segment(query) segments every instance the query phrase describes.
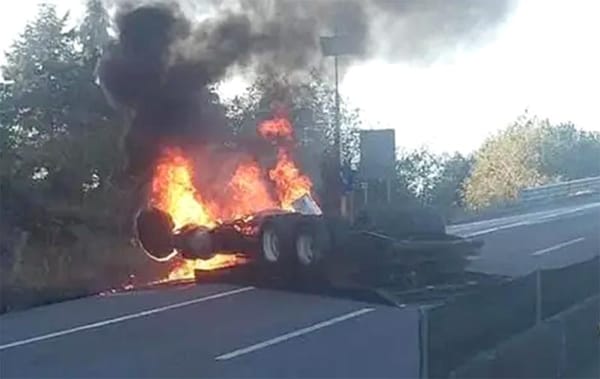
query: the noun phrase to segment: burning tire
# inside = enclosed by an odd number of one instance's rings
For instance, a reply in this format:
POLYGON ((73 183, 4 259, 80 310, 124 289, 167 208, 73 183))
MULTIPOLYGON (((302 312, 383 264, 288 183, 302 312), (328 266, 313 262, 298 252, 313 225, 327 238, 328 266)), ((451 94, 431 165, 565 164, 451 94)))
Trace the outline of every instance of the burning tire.
POLYGON ((177 253, 174 247, 172 236, 172 232, 174 225, 172 218, 166 213, 154 208, 151 208, 140 211, 136 219, 136 230, 138 239, 147 255, 157 261, 164 262, 169 260, 177 253))

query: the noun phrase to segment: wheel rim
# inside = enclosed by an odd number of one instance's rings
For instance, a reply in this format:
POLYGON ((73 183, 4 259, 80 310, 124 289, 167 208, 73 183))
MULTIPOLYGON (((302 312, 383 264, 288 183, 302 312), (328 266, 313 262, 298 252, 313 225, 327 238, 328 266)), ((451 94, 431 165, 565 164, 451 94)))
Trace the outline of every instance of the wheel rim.
POLYGON ((315 261, 318 255, 314 241, 313 235, 307 234, 301 234, 296 241, 296 249, 299 262, 303 265, 308 266, 314 264, 315 261))
POLYGON ((263 252, 264 258, 269 262, 273 263, 279 261, 280 253, 278 237, 272 229, 269 228, 263 231, 262 242, 263 252))

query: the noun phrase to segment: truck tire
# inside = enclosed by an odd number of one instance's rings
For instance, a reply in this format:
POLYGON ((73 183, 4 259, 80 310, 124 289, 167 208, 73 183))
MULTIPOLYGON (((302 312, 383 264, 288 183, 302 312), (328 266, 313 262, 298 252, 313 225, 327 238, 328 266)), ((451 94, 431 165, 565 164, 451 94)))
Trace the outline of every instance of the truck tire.
POLYGON ((329 231, 324 224, 314 220, 310 220, 300 224, 296 232, 294 240, 295 248, 295 268, 297 284, 306 289, 325 288, 329 287, 329 280, 327 267, 332 248, 332 240, 329 231))
POLYGON ((270 223, 263 228, 260 239, 261 249, 261 258, 266 262, 271 264, 275 264, 280 262, 283 258, 282 257, 283 253, 279 235, 275 227, 270 223))
POLYGON ((174 225, 172 218, 166 213, 154 208, 148 208, 140 211, 137 216, 135 225, 136 229, 137 237, 147 255, 156 261, 163 262, 170 260, 176 253, 172 239, 172 232, 174 225))
POLYGON ((296 259, 299 265, 303 267, 308 268, 319 266, 323 262, 331 247, 331 240, 328 231, 324 226, 317 222, 305 222, 299 226, 295 236, 295 246, 296 259))
POLYGON ((259 243, 260 261, 266 265, 271 266, 282 266, 290 263, 293 254, 290 244, 292 234, 291 230, 293 226, 288 220, 273 219, 267 221, 262 225, 259 237, 259 243))

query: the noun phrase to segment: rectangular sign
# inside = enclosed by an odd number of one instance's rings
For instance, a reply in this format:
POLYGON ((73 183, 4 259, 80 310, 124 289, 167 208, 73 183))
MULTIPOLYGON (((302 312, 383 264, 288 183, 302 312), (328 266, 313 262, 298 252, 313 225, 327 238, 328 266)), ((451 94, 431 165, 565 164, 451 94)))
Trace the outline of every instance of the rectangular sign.
POLYGON ((361 55, 363 52, 363 42, 361 37, 357 35, 336 35, 338 36, 326 37, 321 37, 320 41, 321 43, 321 48, 324 56, 332 56, 355 55, 361 55))
POLYGON ((392 178, 394 174, 396 158, 395 145, 395 131, 392 129, 385 129, 381 130, 366 130, 360 132, 360 164, 359 173, 362 180, 383 180, 392 178))

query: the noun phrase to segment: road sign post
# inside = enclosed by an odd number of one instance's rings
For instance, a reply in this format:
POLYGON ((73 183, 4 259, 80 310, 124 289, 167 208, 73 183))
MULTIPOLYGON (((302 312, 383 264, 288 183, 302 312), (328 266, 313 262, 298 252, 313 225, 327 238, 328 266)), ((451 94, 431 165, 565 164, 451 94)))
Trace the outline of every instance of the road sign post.
MULTIPOLYGON (((336 35, 329 37, 321 37, 321 48, 324 56, 334 56, 335 92, 335 109, 334 144, 334 155, 336 162, 336 169, 341 167, 341 136, 340 113, 339 78, 338 70, 339 62, 339 56, 357 54, 360 52, 353 36, 349 35, 337 35, 336 29, 336 35)), ((344 217, 344 209, 346 202, 346 194, 341 191, 335 194, 339 201, 340 211, 344 217)), ((338 172, 341 170, 335 170, 338 172)))

